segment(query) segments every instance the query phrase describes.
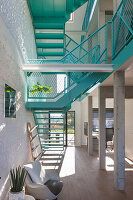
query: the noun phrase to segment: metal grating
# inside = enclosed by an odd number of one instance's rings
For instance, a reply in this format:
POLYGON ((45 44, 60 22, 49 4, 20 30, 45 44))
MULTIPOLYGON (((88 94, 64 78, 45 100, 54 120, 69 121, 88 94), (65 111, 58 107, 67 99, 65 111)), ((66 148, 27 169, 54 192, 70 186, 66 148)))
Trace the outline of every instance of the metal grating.
POLYGON ((113 60, 120 52, 133 38, 133 1, 131 0, 123 0, 120 5, 117 11, 112 20, 112 32, 113 40, 112 42, 113 50, 112 54, 113 60))

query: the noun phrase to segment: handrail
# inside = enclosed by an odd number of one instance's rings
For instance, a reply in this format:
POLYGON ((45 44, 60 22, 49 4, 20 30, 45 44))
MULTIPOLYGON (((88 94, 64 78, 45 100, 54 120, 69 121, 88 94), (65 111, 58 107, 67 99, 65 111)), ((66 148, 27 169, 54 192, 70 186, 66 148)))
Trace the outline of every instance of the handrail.
MULTIPOLYGON (((69 38, 71 42, 72 41, 74 43, 78 46, 79 44, 75 41, 69 36, 66 34, 64 35, 69 38)), ((81 47, 83 50, 87 52, 83 47, 81 47)))
POLYGON ((132 40, 133 36, 133 24, 132 7, 132 2, 129 0, 122 0, 115 14, 112 19, 112 59, 115 59, 116 57, 127 44, 132 40), (119 24, 118 24, 117 20, 118 21, 119 19, 119 24), (118 30, 116 31, 114 33, 114 30, 118 30), (130 20, 130 25, 129 23, 130 20), (128 16, 127 14, 128 12, 128 16))
POLYGON ((92 37, 98 32, 106 26, 108 26, 106 25, 110 23, 110 21, 106 23, 101 27, 93 33, 86 39, 83 41, 77 46, 73 49, 67 54, 62 58, 61 57, 60 61, 66 57, 78 48, 92 37))

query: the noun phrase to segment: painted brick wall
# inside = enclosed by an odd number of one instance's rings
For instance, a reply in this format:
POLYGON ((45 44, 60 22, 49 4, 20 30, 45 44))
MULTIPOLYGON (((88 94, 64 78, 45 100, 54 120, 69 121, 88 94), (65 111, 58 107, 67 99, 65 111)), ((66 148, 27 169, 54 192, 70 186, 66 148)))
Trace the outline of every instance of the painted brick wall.
POLYGON ((32 126, 34 126, 34 121, 32 113, 25 110, 25 95, 26 79, 25 75, 21 69, 21 65, 28 58, 36 58, 36 51, 34 38, 34 34, 31 17, 27 5, 26 0, 1 0, 0 3, 0 66, 0 178, 0 200, 8 200, 9 180, 9 169, 18 165, 25 163, 31 160, 28 137, 26 128, 27 122, 31 122, 32 126), (17 110, 15 119, 5 118, 4 115, 4 97, 5 83, 15 89, 17 93, 17 110))

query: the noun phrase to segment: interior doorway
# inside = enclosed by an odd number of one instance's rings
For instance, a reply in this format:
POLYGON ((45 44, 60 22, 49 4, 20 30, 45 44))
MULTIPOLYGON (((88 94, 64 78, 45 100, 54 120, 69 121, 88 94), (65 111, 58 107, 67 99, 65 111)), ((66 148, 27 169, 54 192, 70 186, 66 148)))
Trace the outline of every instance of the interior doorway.
POLYGON ((65 146, 74 146, 75 140, 75 111, 68 111, 66 114, 65 130, 65 146))

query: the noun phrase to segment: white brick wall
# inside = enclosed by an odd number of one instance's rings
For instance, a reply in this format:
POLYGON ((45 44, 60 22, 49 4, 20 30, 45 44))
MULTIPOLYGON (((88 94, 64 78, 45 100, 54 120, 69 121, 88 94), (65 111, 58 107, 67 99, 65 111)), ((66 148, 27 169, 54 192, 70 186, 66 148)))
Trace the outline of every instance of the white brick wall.
POLYGON ((7 191, 9 190, 9 178, 8 176, 10 168, 27 162, 31 159, 27 134, 26 126, 27 122, 31 122, 32 126, 34 125, 34 121, 33 116, 31 112, 25 110, 25 95, 26 80, 25 75, 21 69, 22 63, 28 58, 36 58, 36 53, 34 37, 34 33, 32 25, 32 22, 27 5, 26 0, 0 0, 0 178, 0 200, 4 200, 8 199, 7 191), (15 89, 17 93, 17 108, 16 119, 4 118, 4 97, 5 83, 15 89))

